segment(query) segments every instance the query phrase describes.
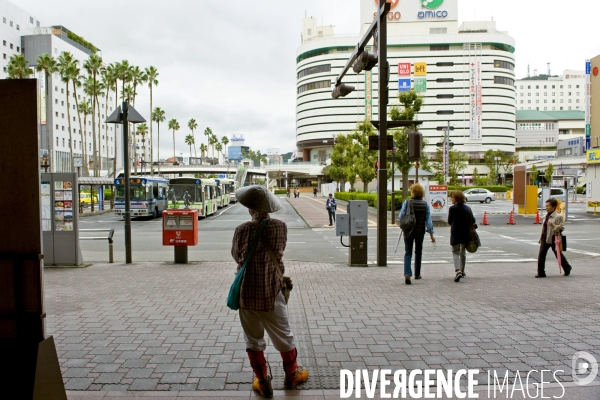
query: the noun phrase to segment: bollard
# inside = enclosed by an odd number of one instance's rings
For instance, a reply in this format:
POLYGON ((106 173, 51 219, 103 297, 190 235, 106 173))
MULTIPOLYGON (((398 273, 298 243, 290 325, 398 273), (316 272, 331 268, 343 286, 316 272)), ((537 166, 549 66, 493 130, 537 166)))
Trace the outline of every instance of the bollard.
POLYGON ((109 263, 113 263, 114 262, 113 253, 113 244, 111 241, 109 244, 109 263))

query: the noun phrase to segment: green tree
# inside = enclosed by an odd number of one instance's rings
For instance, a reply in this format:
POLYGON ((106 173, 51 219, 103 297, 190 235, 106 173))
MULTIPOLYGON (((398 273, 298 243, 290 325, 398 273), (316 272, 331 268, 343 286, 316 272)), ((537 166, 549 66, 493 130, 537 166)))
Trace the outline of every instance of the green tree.
POLYGON ((208 139, 209 144, 212 149, 211 154, 211 164, 215 166, 214 157, 215 146, 218 142, 218 139, 216 135, 212 134, 211 134, 208 139))
MULTIPOLYGON (((80 73, 81 71, 78 65, 78 61, 74 61, 69 69, 69 73, 71 76, 71 81, 73 85, 73 93, 75 101, 75 109, 79 112, 79 98, 77 92, 77 88, 80 88, 82 85, 81 81, 84 77, 80 73)), ((81 114, 77 112, 78 119, 81 139, 84 140, 85 132, 82 125, 81 114)), ((88 167, 87 165, 84 165, 84 175, 89 175, 89 172, 87 171, 88 167)), ((84 158, 82 149, 82 162, 84 158)))
POLYGON ((74 76, 77 61, 74 61, 73 56, 70 52, 62 52, 57 61, 58 70, 61 80, 65 85, 66 89, 65 93, 66 99, 67 113, 69 136, 70 165, 71 166, 70 170, 74 172, 73 145, 73 139, 70 112, 71 107, 69 102, 70 96, 69 85, 74 76))
MULTIPOLYGON (((369 151, 368 146, 368 137, 376 135, 376 131, 370 121, 365 119, 365 120, 357 124, 356 129, 348 135, 351 140, 349 148, 350 156, 352 160, 352 166, 348 172, 352 175, 360 177, 363 183, 363 191, 367 193, 367 186, 372 180, 376 178, 374 165, 377 160, 377 151, 369 151)), ((379 184, 385 184, 384 181, 379 184)))
MULTIPOLYGON (((49 76, 54 73, 57 72, 58 68, 55 59, 47 53, 39 55, 36 61, 36 71, 40 72, 43 71, 44 73, 46 96, 46 112, 49 112, 51 103, 51 99, 49 95, 49 76)), ((47 124, 45 125, 47 142, 46 145, 50 162, 52 162, 51 157, 52 152, 50 151, 51 143, 51 127, 47 124)), ((84 171, 87 171, 87 166, 85 166, 84 171)))
MULTIPOLYGON (((153 88, 159 84, 158 79, 159 74, 157 70, 153 65, 144 69, 145 78, 144 81, 147 83, 150 90, 150 113, 152 116, 153 104, 153 88)), ((151 122, 149 131, 150 137, 150 146, 149 144, 150 158, 151 166, 153 166, 153 135, 152 124, 151 122)), ((152 175, 154 171, 153 167, 151 167, 152 175)))
MULTIPOLYGON (((105 101, 104 106, 106 119, 109 115, 109 108, 108 104, 110 91, 115 91, 115 98, 116 94, 115 88, 118 77, 115 72, 114 68, 112 64, 107 67, 101 69, 101 86, 105 91, 105 101)), ((109 138, 108 132, 109 128, 107 124, 104 124, 105 132, 105 141, 107 161, 108 163, 109 155, 109 138)), ((117 146, 116 135, 114 135, 115 140, 114 143, 114 149, 113 158, 116 157, 117 146)), ((113 172, 116 174, 116 171, 113 172)))
POLYGON ((148 126, 144 123, 139 123, 141 124, 137 125, 137 129, 136 134, 141 136, 142 144, 142 158, 145 162, 147 159, 145 156, 146 151, 145 142, 145 137, 148 133, 148 126))
MULTIPOLYGON (((191 131, 192 132, 193 144, 195 144, 195 137, 194 130, 197 129, 198 125, 195 119, 194 120, 193 118, 188 121, 188 127, 191 131)), ((196 149, 194 145, 194 156, 197 157, 196 149)), ((192 157, 191 150, 190 148, 190 157, 192 157)))
MULTIPOLYGON (((395 162, 402 176, 402 193, 403 197, 408 197, 408 174, 413 164, 408 159, 408 130, 413 130, 417 128, 415 126, 411 127, 399 129, 393 131, 394 140, 396 144, 395 162)), ((421 109, 423 102, 423 97, 413 90, 404 92, 400 92, 398 96, 399 101, 402 108, 394 107, 390 108, 390 116, 393 121, 414 121, 415 117, 421 109)), ((427 159, 424 164, 429 164, 427 159)))
POLYGON ((192 156, 192 146, 195 143, 193 135, 189 134, 185 136, 184 142, 189 145, 190 151, 190 159, 192 156))
POLYGON ((545 172, 544 177, 548 184, 548 186, 551 186, 552 178, 552 177, 554 173, 554 168, 552 163, 549 163, 547 167, 545 172))
POLYGON ((180 126, 177 120, 175 119, 171 119, 168 124, 168 129, 172 129, 173 131, 173 148, 174 154, 173 152, 173 157, 176 158, 176 154, 175 137, 175 132, 180 129, 180 126))
POLYGON ((165 111, 158 107, 156 107, 152 113, 151 117, 153 122, 157 122, 157 159, 159 163, 159 173, 160 171, 160 123, 165 121, 165 111))
MULTIPOLYGON (((448 183, 451 185, 455 185, 460 182, 458 175, 468 166, 468 155, 453 149, 450 149, 449 153, 448 174, 450 179, 448 183)), ((432 163, 432 168, 436 178, 440 182, 444 180, 443 161, 443 150, 439 147, 436 151, 435 159, 432 163)))
POLYGON ((34 73, 33 69, 28 67, 28 63, 23 54, 15 54, 10 57, 7 67, 8 79, 24 79, 28 77, 34 73))
POLYGON ((131 68, 130 79, 132 83, 133 89, 133 95, 132 100, 133 106, 135 109, 135 101, 137 93, 137 85, 141 83, 144 83, 145 79, 145 75, 143 70, 138 66, 135 66, 131 68))
POLYGON ((102 67, 102 58, 96 54, 93 54, 84 62, 83 67, 87 72, 89 76, 87 80, 84 83, 84 91, 92 100, 92 126, 93 144, 94 176, 98 176, 100 167, 98 161, 96 134, 96 109, 99 111, 98 96, 102 93, 98 84, 98 74, 102 67))
POLYGON ((535 185, 538 178, 539 172, 537 166, 534 164, 531 169, 530 172, 529 177, 530 185, 535 185))
POLYGON ((353 190, 353 182, 355 182, 355 175, 353 181, 348 178, 353 163, 351 149, 352 139, 347 135, 337 135, 331 158, 331 164, 328 169, 327 172, 330 178, 339 182, 340 191, 345 191, 345 181, 350 182, 353 190))
POLYGON ((84 122, 83 124, 84 128, 82 131, 83 141, 83 149, 82 154, 84 169, 84 175, 89 177, 89 159, 87 139, 87 117, 92 114, 93 110, 88 100, 84 98, 85 102, 79 103, 77 112, 84 115, 84 122))
POLYGON ((223 148, 222 143, 217 141, 217 143, 215 145, 215 150, 216 148, 218 155, 217 153, 217 161, 219 158, 218 153, 219 155, 219 152, 220 154, 223 148))
POLYGON ((226 135, 221 138, 221 143, 222 143, 225 149, 224 155, 225 154, 227 154, 227 145, 229 144, 229 140, 226 135))
POLYGON ((204 162, 204 159, 206 156, 208 150, 208 146, 206 144, 202 143, 203 144, 200 144, 199 148, 201 152, 201 156, 204 162))

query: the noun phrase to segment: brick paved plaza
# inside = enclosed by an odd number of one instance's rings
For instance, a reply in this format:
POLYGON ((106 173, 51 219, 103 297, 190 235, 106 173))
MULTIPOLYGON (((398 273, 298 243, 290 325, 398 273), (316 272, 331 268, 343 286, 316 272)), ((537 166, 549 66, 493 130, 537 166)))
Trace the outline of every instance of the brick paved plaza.
MULTIPOLYGON (((309 369, 311 379, 299 390, 286 392, 286 397, 300 394, 304 398, 339 398, 340 369, 438 369, 480 368, 482 384, 486 382, 486 371, 492 369, 499 373, 538 369, 564 370, 556 374, 567 387, 566 399, 600 398, 600 386, 572 387, 571 356, 580 349, 600 356, 600 304, 597 296, 600 286, 596 265, 575 261, 572 277, 560 277, 554 263, 548 263, 548 279, 534 279, 535 264, 467 264, 467 277, 457 284, 453 282, 452 265, 423 265, 423 279, 404 286, 401 266, 353 268, 344 265, 292 261, 285 265, 295 284, 289 304, 290 318, 298 346, 300 363, 309 369)), ((251 390, 252 373, 247 359, 237 312, 229 311, 224 302, 233 276, 234 264, 221 262, 177 265, 167 263, 95 264, 87 268, 46 268, 45 277, 48 334, 54 335, 69 398, 100 398, 141 396, 145 398, 181 398, 214 396, 226 398, 255 397, 251 390)), ((271 346, 267 349, 276 389, 282 389, 283 373, 280 357, 271 346)))

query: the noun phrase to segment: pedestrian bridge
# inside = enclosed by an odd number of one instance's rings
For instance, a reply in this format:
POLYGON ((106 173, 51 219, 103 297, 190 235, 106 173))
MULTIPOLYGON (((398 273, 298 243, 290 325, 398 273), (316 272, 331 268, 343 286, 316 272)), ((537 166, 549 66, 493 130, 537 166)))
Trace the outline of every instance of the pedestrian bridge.
MULTIPOLYGON (((185 174, 217 174, 234 175, 238 170, 238 165, 162 165, 154 167, 154 173, 165 176, 171 176, 173 177, 185 174)), ((266 177, 266 170, 263 168, 250 167, 246 168, 247 174, 266 177)), ((149 175, 150 172, 145 168, 142 172, 138 167, 137 175, 149 175)), ((135 175, 135 171, 131 171, 131 175, 135 175)))

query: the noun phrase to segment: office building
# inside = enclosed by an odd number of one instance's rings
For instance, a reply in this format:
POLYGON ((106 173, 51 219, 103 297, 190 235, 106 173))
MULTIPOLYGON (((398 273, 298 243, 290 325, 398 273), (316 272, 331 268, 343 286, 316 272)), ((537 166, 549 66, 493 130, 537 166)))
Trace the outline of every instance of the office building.
POLYGON ((516 81, 517 101, 517 110, 559 111, 580 110, 585 110, 585 71, 581 70, 565 70, 561 76, 538 75, 521 79, 516 81))

